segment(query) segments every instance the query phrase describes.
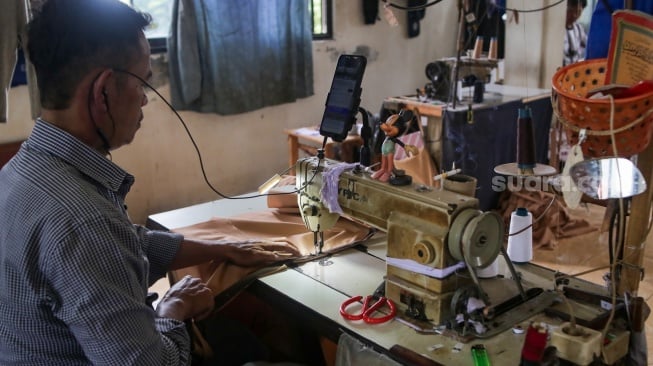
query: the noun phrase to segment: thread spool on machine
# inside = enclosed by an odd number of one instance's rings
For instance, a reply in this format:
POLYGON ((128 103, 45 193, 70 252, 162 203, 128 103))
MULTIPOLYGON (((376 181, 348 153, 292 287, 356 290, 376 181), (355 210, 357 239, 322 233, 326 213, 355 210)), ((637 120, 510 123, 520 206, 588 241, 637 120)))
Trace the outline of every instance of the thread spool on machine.
POLYGON ((548 176, 556 174, 557 170, 553 167, 545 164, 537 163, 535 157, 535 153, 536 149, 532 116, 532 112, 528 106, 518 109, 517 134, 516 162, 502 164, 495 167, 495 173, 510 176, 522 177, 531 176, 548 176))
MULTIPOLYGON (((495 172, 499 174, 521 178, 536 176, 548 176, 556 174, 557 170, 549 165, 536 163, 536 149, 532 116, 530 108, 527 106, 518 110, 517 129, 516 158, 515 162, 499 165, 495 167, 495 172)), ((510 233, 507 253, 509 258, 517 263, 530 261, 532 258, 532 216, 526 208, 518 208, 511 216, 510 233)))
POLYGON ((532 214, 524 207, 519 207, 512 213, 511 217, 507 251, 509 258, 515 263, 525 263, 531 261, 533 257, 532 244, 533 244, 532 235, 532 214))

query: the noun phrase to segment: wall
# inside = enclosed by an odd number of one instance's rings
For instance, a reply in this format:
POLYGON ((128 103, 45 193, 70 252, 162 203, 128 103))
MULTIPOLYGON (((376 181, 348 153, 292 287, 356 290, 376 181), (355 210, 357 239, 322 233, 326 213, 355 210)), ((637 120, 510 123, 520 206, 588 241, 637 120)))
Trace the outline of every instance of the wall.
MULTIPOLYGON (((295 102, 228 117, 184 111, 180 112, 194 138, 201 153, 208 181, 225 195, 237 195, 252 191, 271 176, 287 168, 287 141, 283 130, 319 123, 338 54, 360 52, 368 55, 368 64, 363 83, 362 107, 377 113, 385 96, 410 94, 427 82, 423 69, 428 62, 455 54, 457 8, 454 0, 445 1, 428 9, 421 23, 421 34, 415 38, 407 38, 405 11, 394 10, 400 24, 392 28, 385 20, 379 20, 373 25, 364 25, 360 1, 335 0, 334 28, 335 32, 333 41, 317 41, 313 43, 315 95, 295 102)), ((220 198, 204 182, 197 154, 184 129, 175 116, 155 93, 148 93, 150 103, 144 108, 145 118, 134 142, 112 153, 112 160, 137 177, 127 202, 132 221, 144 224, 147 215, 220 198)), ((33 125, 30 118, 26 87, 11 89, 9 123, 0 125, 0 143, 26 138, 33 125)), ((514 79, 528 72, 519 66, 513 74, 506 65, 506 73, 514 79)), ((170 90, 165 84, 159 90, 167 99, 170 90)), ((532 59, 530 69, 538 69, 538 60, 532 59)), ((383 19, 383 10, 381 4, 379 16, 383 19)), ((517 79, 516 85, 522 86, 517 79)))
POLYGON ((9 90, 7 123, 0 123, 0 143, 21 140, 26 138, 29 134, 34 124, 31 117, 30 104, 28 90, 27 86, 17 86, 9 90))
POLYGON ((516 18, 512 12, 508 12, 508 20, 506 24, 505 79, 505 84, 529 88, 550 88, 552 78, 556 70, 562 65, 566 12, 566 1, 556 4, 561 0, 542 0, 538 1, 526 0, 507 0, 507 7, 519 9, 535 9, 558 4, 544 11, 538 12, 520 13, 516 18))

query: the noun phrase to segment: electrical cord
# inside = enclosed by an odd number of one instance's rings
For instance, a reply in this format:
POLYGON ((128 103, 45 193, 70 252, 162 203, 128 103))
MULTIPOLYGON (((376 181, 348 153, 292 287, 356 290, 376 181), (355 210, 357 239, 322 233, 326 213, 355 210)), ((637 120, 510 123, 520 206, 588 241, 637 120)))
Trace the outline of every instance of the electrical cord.
MULTIPOLYGON (((92 111, 93 94, 90 89, 87 98, 87 110, 92 123, 95 129, 97 135, 98 135, 109 158, 109 160, 112 160, 112 156, 110 150, 111 148, 109 140, 106 135, 98 125, 94 118, 92 111)), ((108 97, 105 91, 103 91, 103 96, 104 96, 108 114, 112 123, 112 129, 115 134, 115 122, 109 110, 108 97)), ((93 80, 91 84, 91 89, 94 88, 95 84, 101 75, 100 72, 93 80)))
MULTIPOLYGON (((167 105, 181 123, 191 142, 196 152, 199 161, 202 174, 204 181, 210 189, 222 198, 238 200, 255 198, 265 196, 285 195, 299 193, 309 184, 313 181, 318 172, 321 160, 318 160, 318 164, 311 178, 300 187, 288 192, 281 192, 258 194, 243 196, 229 196, 222 193, 211 184, 207 176, 202 156, 200 150, 187 125, 176 109, 171 104, 167 99, 163 97, 159 91, 154 88, 151 84, 139 76, 129 71, 122 69, 112 69, 115 71, 125 73, 137 79, 159 96, 163 102, 167 105)), ((324 150, 327 141, 327 137, 325 137, 322 146, 322 150, 324 150)), ((281 173, 284 174, 296 166, 293 165, 281 173)))
MULTIPOLYGON (((626 212, 623 197, 618 197, 618 211, 619 213, 617 222, 618 228, 615 245, 612 249, 612 255, 613 259, 620 258, 625 242, 625 238, 621 236, 625 234, 625 226, 626 212)), ((617 288, 617 264, 622 261, 614 260, 610 262, 611 298, 611 307, 608 318, 602 333, 603 340, 607 335, 608 331, 616 312, 617 288)), ((618 154, 616 143, 616 138, 614 130, 615 114, 615 103, 613 95, 609 95, 610 102, 610 119, 609 119, 611 135, 611 143, 614 157, 617 158, 618 154)), ((616 164, 619 188, 620 194, 622 189, 621 174, 619 164, 616 164)), ((605 354, 605 343, 601 341, 601 355, 605 354)))
MULTIPOLYGON (((619 278, 618 267, 629 264, 623 261, 623 248, 625 244, 625 229, 627 213, 627 207, 628 201, 621 197, 617 199, 618 206, 617 211, 610 217, 609 244, 609 264, 610 284, 609 289, 610 291, 611 305, 608 317, 602 330, 602 338, 606 337, 616 313, 617 291, 617 286, 619 278), (617 226, 616 233, 612 230, 617 226)), ((616 144, 616 132, 614 127, 615 117, 615 103, 613 95, 608 95, 610 102, 610 119, 609 117, 611 144, 613 152, 613 157, 617 158, 619 156, 616 144)), ((572 275, 565 275, 566 278, 578 277, 594 271, 607 268, 603 266, 598 268, 594 268, 583 272, 572 275)), ((620 170, 619 164, 615 164, 617 171, 618 183, 621 191, 622 184, 621 180, 622 176, 620 170)), ((600 346, 602 355, 604 354, 606 344, 602 342, 600 346)), ((569 313, 573 318, 573 313, 569 313)), ((561 275, 558 279, 563 278, 561 275)))
MULTIPOLYGON (((414 6, 404 6, 396 4, 392 2, 388 2, 387 0, 382 0, 387 6, 395 8, 401 10, 412 11, 421 10, 437 4, 443 1, 441 0, 435 0, 431 2, 424 5, 414 6)), ((518 9, 514 8, 502 7, 496 4, 494 5, 499 9, 522 13, 527 13, 543 11, 558 5, 567 1, 565 0, 560 0, 557 2, 540 8, 530 9, 518 9)))
POLYGON ((545 217, 545 216, 556 200, 557 196, 554 194, 551 199, 550 201, 539 216, 533 219, 532 223, 517 231, 513 233, 508 233, 504 236, 510 237, 508 236, 514 236, 519 234, 534 226, 534 224, 541 220, 541 219, 545 217))
POLYGON ((509 11, 521 13, 527 13, 538 12, 543 11, 556 6, 564 2, 566 2, 566 0, 559 0, 559 1, 553 4, 548 5, 540 8, 530 9, 523 10, 523 9, 510 8, 506 7, 501 7, 497 5, 496 4, 497 8, 509 11))
POLYGON ((384 1, 382 2, 387 4, 387 6, 395 8, 401 10, 413 11, 417 10, 421 10, 437 4, 443 1, 444 0, 435 0, 430 3, 424 4, 425 5, 411 6, 404 6, 393 3, 386 0, 382 0, 384 1))

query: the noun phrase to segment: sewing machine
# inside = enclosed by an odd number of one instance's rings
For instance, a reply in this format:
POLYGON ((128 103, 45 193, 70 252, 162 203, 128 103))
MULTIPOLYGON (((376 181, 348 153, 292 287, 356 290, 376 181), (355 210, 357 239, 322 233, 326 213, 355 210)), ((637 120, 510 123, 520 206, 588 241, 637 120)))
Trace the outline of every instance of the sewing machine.
POLYGON ((427 64, 425 69, 425 73, 429 83, 425 85, 424 90, 426 97, 432 100, 448 101, 452 100, 449 93, 453 92, 452 81, 460 84, 456 86, 456 96, 458 100, 462 100, 464 95, 469 94, 463 92, 463 88, 474 88, 476 81, 485 85, 491 81, 491 74, 498 66, 498 60, 494 59, 480 58, 474 58, 467 56, 459 58, 453 57, 443 58, 427 64))
MULTIPOLYGON (((544 322, 556 330, 564 321, 568 303, 557 303, 550 308, 552 292, 546 290, 532 299, 515 306, 509 300, 520 294, 501 256, 497 258, 501 263, 497 278, 479 278, 479 283, 490 298, 493 309, 510 308, 502 314, 494 316, 486 333, 478 335, 471 329, 466 338, 462 330, 444 329, 436 325, 451 322, 452 307, 461 304, 478 289, 465 268, 443 279, 432 278, 388 264, 388 257, 421 258, 421 248, 443 244, 435 254, 452 263, 457 263, 448 249, 451 232, 462 230, 455 224, 464 222, 463 212, 479 218, 481 212, 477 209, 476 199, 448 192, 416 190, 416 186, 396 187, 368 179, 369 172, 355 169, 342 174, 337 181, 341 191, 339 201, 345 217, 379 224, 374 226, 386 231, 360 244, 314 261, 305 261, 281 271, 261 277, 247 287, 245 300, 253 296, 269 304, 277 314, 283 314, 306 329, 336 343, 342 333, 353 335, 369 348, 404 359, 402 347, 444 365, 471 365, 470 350, 474 344, 483 343, 487 348, 492 364, 518 365, 526 334, 515 334, 512 328, 518 326, 525 331, 531 322, 544 322), (394 281, 388 281, 386 292, 400 307, 395 321, 373 325, 344 319, 337 311, 343 302, 354 295, 364 295, 372 292, 384 276, 394 281), (424 312, 430 319, 426 322, 408 318, 405 313, 412 305, 402 302, 402 296, 412 299, 450 297, 451 301, 440 300, 441 308, 436 308, 436 303, 426 303, 424 312), (457 277, 456 288, 437 289, 457 277), (436 344, 443 346, 433 352, 428 348, 436 344), (407 217, 407 223, 392 217, 407 217), (375 211, 374 207, 381 207, 383 212, 375 211)), ((173 230, 209 221, 216 217, 237 217, 242 214, 268 210, 267 197, 259 196, 254 198, 233 200, 220 199, 151 215, 146 226, 155 229, 173 230)), ((601 328, 610 313, 598 309, 608 294, 602 286, 574 277, 566 279, 564 292, 576 309, 576 321, 594 329, 601 328), (591 303, 587 301, 589 293, 603 295, 591 297, 591 303)), ((329 215, 319 195, 325 167, 336 167, 337 163, 325 159, 319 163, 317 158, 301 160, 298 170, 305 218, 315 225, 321 224, 309 211, 329 215)), ((559 273, 533 263, 515 264, 526 293, 551 288, 559 273)), ((611 352, 607 360, 617 360, 628 352, 629 332, 619 329, 610 329, 617 338, 604 349, 611 352)), ((622 317, 623 306, 619 307, 615 317, 622 317)), ((578 348, 568 347, 577 354, 578 348)))
POLYGON ((330 172, 336 171, 339 163, 331 160, 312 157, 298 160, 296 171, 299 207, 303 219, 308 229, 314 233, 316 252, 321 252, 323 238, 321 233, 334 225, 340 216, 338 206, 346 217, 365 223, 387 233, 386 296, 397 304, 398 314, 417 328, 423 330, 452 321, 461 312, 467 318, 485 323, 482 331, 469 329, 463 326, 462 333, 476 337, 490 337, 552 304, 555 295, 538 288, 524 289, 510 260, 506 261, 513 279, 497 279, 490 281, 480 281, 475 270, 489 266, 501 252, 507 258, 503 245, 504 225, 498 213, 478 211, 478 200, 472 197, 424 186, 394 186, 370 178, 369 173, 360 167, 334 176, 330 172), (469 312, 467 305, 471 298, 481 299, 486 305, 469 312), (331 202, 321 194, 323 184, 337 195, 331 202), (522 311, 507 311, 526 302, 532 302, 522 311), (505 280, 515 284, 506 286, 505 280), (509 317, 502 320, 498 316, 509 317))

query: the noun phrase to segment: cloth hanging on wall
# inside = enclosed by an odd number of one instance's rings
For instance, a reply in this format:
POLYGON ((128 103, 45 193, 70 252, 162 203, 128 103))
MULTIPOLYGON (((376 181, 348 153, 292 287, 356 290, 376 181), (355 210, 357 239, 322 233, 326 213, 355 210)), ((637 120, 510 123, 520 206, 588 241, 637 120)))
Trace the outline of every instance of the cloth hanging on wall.
POLYGON ((362 0, 363 6, 364 23, 370 25, 375 23, 377 19, 378 15, 378 5, 379 0, 362 0))
MULTIPOLYGON (((17 53, 19 48, 25 48, 26 43, 25 26, 29 18, 29 11, 30 7, 29 0, 13 0, 4 2, 0 14, 0 84, 2 87, 2 96, 0 96, 0 122, 7 122, 8 94, 11 84, 17 59, 17 53)), ((30 63, 26 61, 25 63, 29 89, 32 117, 37 118, 40 112, 40 106, 36 81, 34 72, 30 63)))
POLYGON ((291 102, 313 94, 312 33, 308 2, 287 0, 246 0, 236 3, 225 1, 173 0, 173 16, 168 44, 169 67, 172 105, 177 109, 227 115, 247 112, 264 107, 291 102))
MULTIPOLYGON (((612 11, 624 9, 626 5, 624 0, 609 0, 605 1, 598 1, 593 11, 587 37, 586 59, 606 58, 610 42, 610 37, 612 29, 612 11), (605 5, 610 6, 609 10, 605 5)), ((633 1, 632 9, 644 12, 648 14, 653 14, 653 1, 643 0, 633 1)))

